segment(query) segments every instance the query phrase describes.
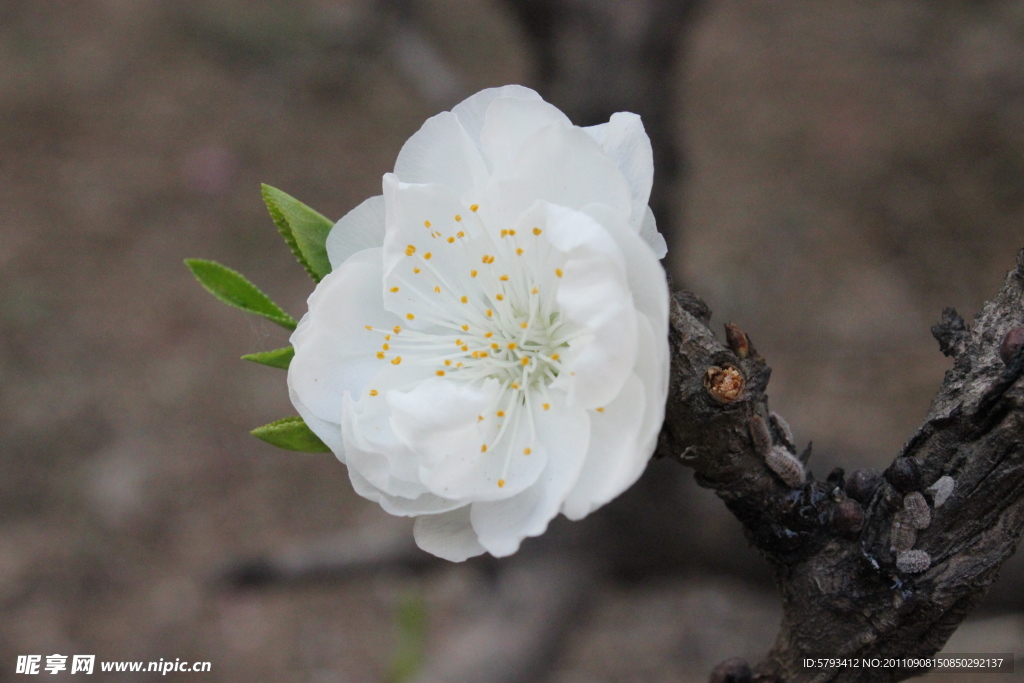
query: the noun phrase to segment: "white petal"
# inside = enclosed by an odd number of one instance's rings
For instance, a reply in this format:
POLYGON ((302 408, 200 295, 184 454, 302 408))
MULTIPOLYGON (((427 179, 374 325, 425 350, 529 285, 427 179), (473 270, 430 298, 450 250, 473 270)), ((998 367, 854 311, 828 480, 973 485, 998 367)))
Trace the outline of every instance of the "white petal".
POLYGON ((440 185, 421 185, 402 183, 391 173, 384 177, 384 194, 387 207, 387 228, 384 246, 384 307, 403 318, 403 324, 420 330, 432 320, 451 320, 453 316, 465 313, 459 298, 464 295, 474 300, 480 297, 480 281, 469 276, 472 264, 480 264, 479 241, 473 238, 480 233, 481 228, 473 212, 465 210, 449 189, 440 185), (406 317, 410 312, 415 317, 410 320, 406 317))
POLYGON ((365 325, 388 330, 399 322, 397 318, 384 310, 381 292, 382 270, 380 249, 368 249, 353 255, 341 267, 327 275, 318 285, 308 300, 309 311, 289 338, 296 351, 288 372, 288 386, 308 413, 327 422, 340 424, 344 391, 360 394, 367 380, 379 371, 379 362, 374 355, 381 345, 381 333, 366 330, 365 325))
POLYGON ((468 502, 458 502, 446 500, 429 493, 425 493, 414 499, 404 498, 387 494, 371 484, 356 470, 350 467, 348 470, 354 490, 361 496, 380 505, 389 514, 406 517, 422 515, 431 515, 445 512, 467 506, 468 502))
POLYGON ((454 113, 444 112, 427 120, 418 132, 407 141, 400 152, 395 167, 395 175, 405 183, 433 183, 445 185, 458 197, 472 196, 486 184, 487 170, 476 144, 466 132, 454 113))
POLYGON ((565 364, 569 372, 563 371, 550 386, 567 391, 570 405, 591 408, 604 406, 617 395, 631 373, 636 354, 636 313, 626 277, 624 256, 615 241, 603 227, 587 214, 558 207, 550 207, 548 229, 550 243, 567 254, 556 296, 560 308, 568 318, 590 329, 594 336, 570 344, 570 358, 565 364))
POLYGON ((628 223, 632 210, 632 198, 630 188, 624 176, 596 142, 581 129, 552 125, 540 129, 524 143, 514 165, 513 176, 506 179, 492 178, 480 208, 492 229, 515 228, 515 220, 539 200, 574 209, 580 209, 592 203, 603 203, 628 223))
POLYGON ((485 123, 480 136, 482 150, 493 175, 504 177, 512 174, 515 162, 525 142, 542 128, 553 125, 567 130, 572 127, 570 120, 559 109, 542 100, 529 100, 509 98, 500 98, 493 101, 486 112, 485 123))
POLYGON ((326 247, 329 260, 333 269, 337 269, 351 256, 359 251, 370 248, 382 247, 384 240, 385 209, 383 195, 369 198, 353 209, 336 223, 326 238, 326 247))
POLYGON ((357 402, 348 392, 344 397, 341 429, 348 464, 351 470, 356 470, 371 484, 386 493, 406 498, 415 498, 428 491, 420 480, 418 456, 391 430, 390 409, 386 399, 387 392, 396 390, 388 386, 409 387, 425 379, 429 371, 425 368, 413 365, 393 366, 389 363, 369 383, 378 394, 372 397, 367 389, 357 402))
POLYGON ((306 424, 332 451, 342 463, 346 461, 340 423, 322 419, 314 414, 304 404, 293 389, 289 385, 289 396, 293 405, 306 424))
POLYGON ((667 339, 669 300, 667 277, 656 252, 652 251, 644 240, 619 221, 616 215, 601 204, 596 204, 584 208, 584 213, 592 217, 603 227, 616 243, 622 256, 627 278, 635 307, 649 317, 654 327, 656 335, 667 339))
POLYGON ((633 208, 631 216, 631 225, 638 229, 643 222, 653 182, 653 154, 651 144, 639 116, 632 113, 620 112, 612 115, 608 123, 583 129, 596 140, 613 161, 628 181, 631 189, 633 208))
POLYGON ((469 507, 464 507, 454 511, 417 517, 414 526, 414 538, 420 548, 443 559, 455 562, 460 562, 474 556, 482 554, 485 550, 479 543, 471 525, 469 507))
POLYGON ((546 455, 541 447, 529 456, 522 456, 523 449, 530 446, 528 432, 522 423, 519 429, 508 429, 498 444, 489 444, 487 450, 481 449, 491 435, 490 422, 482 424, 478 417, 489 413, 497 398, 499 387, 497 380, 488 379, 480 387, 447 380, 431 379, 420 383, 408 392, 390 391, 387 399, 392 411, 392 426, 396 435, 419 455, 421 480, 431 492, 441 497, 460 500, 494 500, 514 495, 536 482, 546 463, 546 455), (497 485, 502 478, 504 486, 497 485))
POLYGON ((472 141, 479 146, 487 110, 496 99, 503 98, 509 98, 538 101, 542 99, 534 90, 518 85, 509 85, 501 87, 485 89, 468 98, 453 108, 452 112, 457 118, 472 141))
POLYGON ((475 502, 471 509, 472 524, 482 545, 494 556, 501 557, 516 553, 523 538, 543 534, 550 521, 558 512, 563 501, 578 479, 591 438, 590 419, 586 410, 568 407, 559 392, 553 392, 549 398, 550 410, 544 410, 539 404, 533 409, 538 442, 549 454, 547 466, 536 483, 516 496, 495 502, 475 502))
POLYGON ((654 214, 649 207, 645 207, 644 218, 640 230, 639 235, 652 250, 659 260, 665 257, 667 253, 667 244, 663 235, 658 231, 654 214))
POLYGON ((642 428, 646 406, 643 384, 636 375, 631 375, 619 395, 600 412, 591 415, 591 438, 583 470, 570 495, 566 498, 562 511, 569 519, 578 520, 613 499, 636 481, 646 466, 651 454, 638 449, 638 436, 642 428))

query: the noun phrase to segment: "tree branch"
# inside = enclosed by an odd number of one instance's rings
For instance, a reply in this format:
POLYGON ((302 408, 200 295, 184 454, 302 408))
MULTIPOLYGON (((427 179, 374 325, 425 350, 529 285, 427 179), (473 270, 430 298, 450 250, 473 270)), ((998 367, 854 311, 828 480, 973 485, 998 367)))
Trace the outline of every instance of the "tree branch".
POLYGON ((921 672, 907 669, 804 670, 800 663, 805 656, 870 657, 925 657, 937 652, 995 579, 1001 564, 1014 552, 1024 526, 1024 329, 1024 250, 999 293, 969 326, 950 308, 933 330, 943 352, 954 360, 923 424, 882 476, 869 471, 856 472, 847 480, 838 468, 824 481, 805 476, 784 420, 770 412, 765 392, 771 370, 739 328, 729 326, 726 346, 717 341, 707 325, 710 314, 704 304, 688 293, 675 294, 670 317, 670 341, 673 357, 670 394, 657 455, 671 457, 694 469, 698 483, 714 490, 743 524, 748 538, 771 563, 784 600, 784 618, 774 647, 755 669, 755 681, 899 681, 921 672))

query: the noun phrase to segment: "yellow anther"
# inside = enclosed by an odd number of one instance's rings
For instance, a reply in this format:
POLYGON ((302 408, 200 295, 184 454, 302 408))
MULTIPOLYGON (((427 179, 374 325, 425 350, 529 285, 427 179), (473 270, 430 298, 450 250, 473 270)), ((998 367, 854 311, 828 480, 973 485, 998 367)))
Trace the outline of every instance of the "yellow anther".
POLYGON ((563 276, 563 272, 560 268, 556 268, 555 271, 556 276, 560 278, 563 276))
POLYGON ((465 233, 462 231, 458 231, 456 235, 458 238, 463 238, 465 237, 465 233))
POLYGON ((523 253, 523 249, 521 248, 517 248, 516 250, 516 254, 518 255, 522 255, 523 253))
POLYGON ((505 484, 505 480, 503 479, 499 479, 497 482, 497 484, 499 488, 503 488, 505 484))
POLYGON ((510 236, 515 236, 516 232, 514 229, 511 229, 508 231, 510 236))
POLYGON ((372 326, 367 325, 363 327, 369 331, 373 331, 373 330, 372 326))
POLYGON ((473 204, 469 207, 472 212, 476 212, 478 210, 479 206, 478 204, 473 204))
POLYGON ((516 348, 516 344, 514 342, 508 344, 507 347, 509 350, 513 350, 516 348))
POLYGON ((478 415, 478 421, 483 421, 485 419, 484 416, 480 415, 478 415))
POLYGON ((385 343, 383 344, 382 345, 382 350, 386 351, 390 349, 389 344, 385 343))
POLYGON ((525 330, 528 326, 528 322, 527 322, 523 321, 525 322, 520 323, 520 327, 525 330))
POLYGON ((484 334, 485 339, 486 338, 489 338, 493 336, 493 332, 488 332, 484 334))
POLYGON ((482 262, 486 264, 490 264, 494 262, 494 256, 490 255, 484 255, 482 258, 482 262))
POLYGON ((542 406, 544 410, 549 410, 550 408, 550 404, 548 403, 543 403, 542 406))
POLYGON ((560 355, 556 353, 551 355, 551 359, 556 361, 559 360, 560 356, 560 355))
POLYGON ((461 303, 465 304, 468 303, 468 297, 464 295, 460 298, 461 303))
POLYGON ((436 285, 435 284, 434 292, 436 293, 440 293, 441 291, 440 287, 436 285))
POLYGON ((380 351, 376 353, 376 357, 379 359, 384 359, 385 357, 385 355, 383 351, 380 351))
POLYGON ((504 238, 505 237, 509 234, 509 231, 506 229, 502 229, 500 232, 500 237, 504 238))
POLYGON ((463 341, 460 339, 455 340, 455 346, 459 346, 463 345, 463 341))
POLYGON ((406 317, 408 320, 412 320, 415 318, 414 314, 410 313, 408 313, 407 312, 406 317))
POLYGON ((378 391, 374 389, 372 389, 369 391, 369 395, 372 396, 376 396, 378 395, 378 391))
POLYGON ((447 359, 444 361, 444 365, 447 366, 451 366, 452 363, 451 360, 447 359))
POLYGON ((461 326, 461 329, 464 331, 468 331, 469 329, 469 325, 467 324, 465 324, 461 326))
POLYGON ((542 232, 542 230, 538 227, 534 227, 532 231, 535 236, 539 236, 542 232))
POLYGON ((515 382, 513 382, 511 386, 512 389, 517 390, 519 389, 519 384, 515 382))
MULTIPOLYGON (((459 348, 464 352, 468 351, 468 346, 466 345, 464 345, 459 348)), ((461 363, 460 364, 461 366, 461 363)))
POLYGON ((530 362, 528 357, 522 357, 521 360, 521 364, 525 366, 529 364, 529 362, 530 362))
POLYGON ((455 221, 457 222, 461 222, 462 218, 461 215, 457 214, 454 217, 455 221))
POLYGON ((595 409, 597 410, 596 411, 600 413, 603 413, 605 409, 604 407, 599 407, 595 409))
POLYGON ((443 376, 445 375, 445 371, 443 370, 437 370, 436 373, 437 376, 443 376))
POLYGON ((393 333, 397 335, 398 334, 401 332, 401 327, 396 325, 393 329, 393 333))
POLYGON ((491 317, 493 316, 493 312, 491 309, 487 309, 486 312, 487 317, 491 317))
POLYGON ((400 364, 402 359, 401 360, 401 356, 396 356, 391 362, 391 364, 396 365, 396 366, 400 364))
POLYGON ((491 344, 491 348, 496 350, 500 348, 500 345, 497 343, 492 342, 491 344))
POLYGON ((500 276, 499 280, 504 281, 508 281, 509 278, 507 274, 504 274, 500 276))
POLYGON ((390 289, 389 291, 393 293, 397 293, 399 291, 399 287, 396 286, 391 288, 390 289))
POLYGON ((429 220, 425 220, 424 222, 424 226, 428 228, 430 228, 432 224, 431 223, 429 220))
POLYGON ((407 256, 411 256, 416 251, 416 247, 413 245, 408 245, 406 248, 405 252, 407 256))
POLYGON ((422 270, 418 267, 415 267, 413 270, 414 274, 419 274, 421 271, 422 270))
POLYGON ((385 335, 384 340, 386 341, 390 341, 391 337, 391 335, 389 334, 387 335, 385 335))
POLYGON ((505 300, 503 294, 499 293, 496 295, 496 299, 499 301, 505 300))
POLYGON ((477 276, 478 272, 479 271, 473 270, 471 270, 470 273, 471 277, 475 278, 477 276))
POLYGON ((430 260, 432 256, 431 252, 426 252, 423 257, 426 260, 430 260))
POLYGON ((528 448, 524 448, 523 453, 525 455, 530 455, 532 452, 531 448, 527 447, 528 448))
POLYGON ((487 450, 487 446, 486 444, 482 444, 481 448, 481 452, 486 452, 487 450))
POLYGON ((463 367, 463 363, 461 362, 460 362, 456 364, 456 367, 459 368, 463 367))
POLYGON ((500 418, 505 416, 505 412, 500 410, 496 412, 497 417, 499 417, 500 418))
POLYGON ((455 237, 454 236, 450 236, 446 239, 449 244, 454 243, 455 239, 455 237))

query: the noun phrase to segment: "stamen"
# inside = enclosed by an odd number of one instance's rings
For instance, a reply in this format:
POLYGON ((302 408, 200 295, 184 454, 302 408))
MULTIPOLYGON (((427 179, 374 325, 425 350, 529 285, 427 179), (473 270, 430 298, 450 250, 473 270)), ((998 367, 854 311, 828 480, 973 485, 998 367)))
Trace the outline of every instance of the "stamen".
POLYGON ((527 447, 528 448, 524 448, 523 453, 525 455, 530 455, 532 452, 531 448, 527 447))
POLYGON ((419 274, 421 271, 422 270, 418 267, 414 267, 413 272, 415 274, 419 274))
POLYGON ((542 230, 538 227, 534 227, 532 231, 535 236, 539 236, 542 232, 542 230))
POLYGON ((432 253, 430 252, 426 252, 423 256, 424 259, 426 260, 430 260, 432 256, 432 253))
POLYGON ((406 248, 405 252, 407 256, 410 256, 415 253, 416 249, 417 248, 413 245, 408 245, 406 248))
POLYGON ((486 444, 482 444, 481 447, 481 452, 487 452, 488 447, 487 446, 486 444))
POLYGON ((449 244, 454 243, 455 239, 455 237, 454 236, 450 236, 446 239, 449 244))
POLYGON ((414 314, 410 313, 408 313, 407 312, 406 317, 408 320, 412 320, 415 318, 414 314))
POLYGON ((470 272, 470 276, 473 278, 477 277, 478 271, 475 270, 471 270, 470 272))
POLYGON ((497 484, 499 488, 503 488, 505 484, 506 483, 504 479, 499 479, 497 482, 497 484))
POLYGON ((436 373, 437 376, 443 376, 445 375, 445 371, 443 370, 437 370, 436 373))
POLYGON ((461 303, 466 304, 468 303, 468 297, 464 295, 460 298, 461 303))
POLYGON ((429 220, 425 220, 424 222, 424 226, 428 228, 432 227, 431 226, 431 222, 429 220))
POLYGON ((440 287, 436 285, 435 284, 434 291, 436 293, 440 293, 441 291, 440 287))
POLYGON ((599 407, 595 409, 597 410, 596 411, 600 413, 603 413, 605 409, 604 407, 599 407))
POLYGON ((461 215, 457 214, 454 217, 455 221, 457 222, 461 222, 462 218, 461 215))
POLYGON ((390 289, 389 291, 393 293, 397 293, 399 291, 399 287, 396 286, 391 288, 390 289))
POLYGON ((541 405, 545 411, 550 409, 550 405, 549 403, 545 403, 541 405))
POLYGON ((376 389, 372 389, 369 391, 369 395, 372 397, 376 396, 378 395, 378 391, 376 389))
POLYGON ((401 327, 396 325, 393 329, 393 333, 397 335, 398 333, 399 335, 401 331, 401 327))
POLYGON ((473 212, 477 212, 479 205, 477 204, 473 204, 470 206, 470 210, 473 212))
POLYGON ((563 272, 560 268, 556 268, 555 271, 556 276, 560 278, 563 277, 563 272))
POLYGON ((396 356, 391 362, 392 364, 396 366, 400 364, 402 359, 401 356, 396 356))
POLYGON ((504 281, 508 281, 509 278, 507 274, 504 274, 499 277, 499 280, 504 281))

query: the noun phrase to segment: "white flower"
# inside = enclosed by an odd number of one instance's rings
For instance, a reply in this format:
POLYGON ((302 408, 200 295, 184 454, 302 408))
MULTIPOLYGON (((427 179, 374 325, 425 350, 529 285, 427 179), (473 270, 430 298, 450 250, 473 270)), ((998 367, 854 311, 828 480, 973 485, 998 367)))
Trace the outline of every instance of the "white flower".
POLYGON ((668 285, 658 260, 666 249, 647 204, 653 176, 651 145, 638 116, 619 112, 607 124, 581 129, 528 88, 511 86, 479 92, 449 111, 430 118, 400 151, 394 173, 383 176, 383 195, 366 200, 337 223, 326 242, 333 270, 308 298, 309 310, 291 337, 296 352, 287 376, 292 402, 310 427, 347 465, 355 490, 393 514, 416 517, 415 538, 422 549, 457 562, 486 551, 498 557, 513 554, 525 537, 540 535, 558 512, 577 520, 619 495, 640 476, 654 448, 662 421, 668 381, 668 285))

